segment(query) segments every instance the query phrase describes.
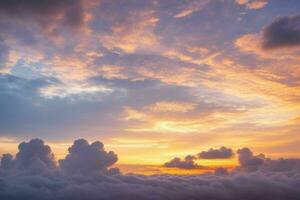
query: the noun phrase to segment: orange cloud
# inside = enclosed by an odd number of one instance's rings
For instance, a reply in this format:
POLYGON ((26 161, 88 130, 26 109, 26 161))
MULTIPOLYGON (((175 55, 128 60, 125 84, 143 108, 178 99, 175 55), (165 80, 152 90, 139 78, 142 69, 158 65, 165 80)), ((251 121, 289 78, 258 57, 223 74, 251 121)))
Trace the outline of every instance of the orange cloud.
POLYGON ((166 101, 162 101, 148 106, 147 108, 152 111, 157 112, 187 112, 193 110, 196 106, 196 104, 195 103, 183 102, 178 102, 172 101, 170 102, 166 101))
POLYGON ((244 5, 249 9, 260 9, 264 7, 268 4, 268 1, 266 0, 235 0, 236 3, 240 5, 244 5))
POLYGON ((210 1, 211 0, 204 0, 200 1, 195 1, 191 3, 185 8, 184 8, 173 17, 177 18, 181 18, 186 17, 190 15, 195 12, 202 10, 210 1))
POLYGON ((155 51, 160 48, 159 39, 155 34, 154 29, 159 19, 155 16, 154 12, 150 10, 151 11, 141 11, 136 13, 132 13, 125 21, 127 20, 129 21, 121 24, 117 24, 112 27, 112 33, 101 35, 99 35, 99 38, 106 48, 111 49, 109 50, 120 49, 127 53, 132 53, 138 50, 143 51, 153 50, 155 51))

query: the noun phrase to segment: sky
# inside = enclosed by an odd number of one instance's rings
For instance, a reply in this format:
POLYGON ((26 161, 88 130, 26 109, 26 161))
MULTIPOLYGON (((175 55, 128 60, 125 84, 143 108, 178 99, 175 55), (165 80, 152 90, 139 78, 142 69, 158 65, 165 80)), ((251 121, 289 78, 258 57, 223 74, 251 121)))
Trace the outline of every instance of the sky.
MULTIPOLYGON (((262 152, 273 159, 284 158, 300 158, 300 0, 113 0, 12 0, 0 2, 0 153, 18 153, 18 143, 38 137, 50 145, 56 159, 63 159, 75 139, 82 138, 90 142, 99 141, 105 143, 105 148, 118 153, 118 161, 115 165, 125 172, 138 172, 143 174, 168 173, 179 173, 188 174, 224 166, 230 169, 243 163, 238 155, 245 146, 257 154, 262 152)), ((263 158, 254 156, 256 161, 263 158)))

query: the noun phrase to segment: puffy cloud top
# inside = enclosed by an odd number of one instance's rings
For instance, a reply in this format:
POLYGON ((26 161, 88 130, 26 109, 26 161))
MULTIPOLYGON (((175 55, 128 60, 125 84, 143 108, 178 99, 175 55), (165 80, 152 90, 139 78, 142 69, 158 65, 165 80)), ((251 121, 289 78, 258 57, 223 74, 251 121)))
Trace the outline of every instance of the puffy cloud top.
POLYGON ((197 158, 195 156, 187 155, 183 160, 179 158, 178 157, 174 158, 168 162, 167 161, 164 165, 164 167, 170 168, 174 168, 189 169, 196 169, 202 167, 193 161, 197 158))
POLYGON ((265 155, 261 154, 257 156, 254 156, 252 152, 249 148, 241 148, 243 149, 239 149, 237 152, 239 156, 239 161, 241 168, 251 171, 257 170, 259 166, 263 164, 265 155))
POLYGON ((98 141, 90 144, 84 139, 80 139, 73 142, 75 143, 69 148, 69 154, 64 158, 66 159, 59 160, 60 167, 65 173, 72 174, 76 173, 87 174, 93 174, 103 172, 108 172, 108 168, 112 165, 117 162, 118 158, 116 154, 112 151, 106 152, 102 143, 98 141))
POLYGON ((264 154, 254 155, 253 155, 252 151, 248 148, 243 148, 238 150, 239 157, 239 161, 240 165, 237 169, 239 170, 248 171, 258 171, 256 170, 267 172, 278 172, 295 171, 299 171, 300 169, 300 159, 283 159, 285 158, 275 159, 267 158, 264 154))
POLYGON ((263 48, 267 49, 271 49, 283 47, 295 46, 300 45, 300 15, 295 15, 297 16, 285 17, 280 17, 278 18, 272 23, 266 27, 263 33, 263 48))
POLYGON ((207 151, 203 151, 198 154, 198 157, 204 159, 218 159, 231 158, 233 156, 233 152, 232 149, 224 147, 219 148, 221 149, 214 149, 212 148, 207 151))
MULTIPOLYGON (((61 167, 65 173, 55 170, 45 173, 38 174, 31 170, 27 170, 28 167, 43 163, 43 166, 47 168, 53 167, 56 169, 53 155, 49 146, 45 145, 43 141, 38 139, 34 139, 30 141, 21 143, 19 147, 19 151, 15 159, 9 154, 3 155, 1 163, 0 176, 0 199, 11 200, 20 200, 25 199, 36 200, 40 199, 51 200, 65 200, 69 199, 76 200, 84 199, 93 200, 101 199, 105 200, 120 199, 159 200, 170 199, 176 200, 187 199, 195 199, 234 200, 239 199, 256 200, 254 199, 275 200, 287 199, 290 200, 298 200, 300 195, 299 185, 300 181, 299 171, 299 159, 287 159, 271 160, 261 155, 255 156, 249 148, 243 148, 238 151, 240 163, 242 168, 252 166, 260 166, 260 171, 248 173, 239 173, 239 169, 233 173, 228 173, 227 169, 223 168, 216 168, 215 174, 189 175, 182 176, 174 175, 162 175, 144 176, 135 174, 127 175, 118 174, 111 177, 111 173, 97 173, 105 171, 108 172, 107 168, 117 161, 117 156, 112 152, 105 152, 102 142, 95 142, 90 144, 84 139, 76 140, 73 145, 69 148, 69 153, 64 160, 60 160, 61 167), (11 174, 6 171, 10 169, 14 169, 11 174), (256 162, 259 158, 262 162, 256 162), (72 173, 76 173, 76 176, 72 176, 72 173), (20 171, 25 173, 14 173, 20 171)), ((178 161, 172 161, 178 166, 192 166, 196 164, 194 162, 195 156, 186 156, 184 160, 176 159, 178 161), (185 165, 185 163, 192 163, 189 165, 185 165)), ((109 172, 115 172, 118 171, 114 169, 109 172)))
POLYGON ((42 171, 54 169, 56 165, 54 157, 54 155, 51 150, 51 148, 47 145, 45 145, 43 141, 39 139, 33 139, 28 142, 23 142, 18 146, 19 151, 16 155, 16 156, 15 160, 10 154, 4 154, 1 161, 1 168, 6 169, 28 170, 34 172, 40 172, 42 171))

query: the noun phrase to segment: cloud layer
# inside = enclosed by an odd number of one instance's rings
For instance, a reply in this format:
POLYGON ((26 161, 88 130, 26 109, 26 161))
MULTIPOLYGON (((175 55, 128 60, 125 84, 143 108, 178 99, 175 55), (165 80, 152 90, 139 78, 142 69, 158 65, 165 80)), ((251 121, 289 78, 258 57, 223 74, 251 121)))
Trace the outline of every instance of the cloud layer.
MULTIPOLYGON (((24 198, 34 200, 42 199, 49 200, 65 200, 70 199, 74 200, 83 198, 91 200, 102 199, 106 200, 117 199, 163 200, 168 199, 195 199, 234 200, 239 199, 256 200, 254 199, 275 200, 279 200, 283 199, 298 200, 300 193, 299 187, 300 181, 299 171, 285 171, 270 172, 258 171, 254 173, 236 172, 230 174, 224 169, 219 168, 215 174, 191 175, 186 176, 168 175, 161 175, 145 176, 133 174, 129 175, 123 175, 119 173, 103 173, 103 170, 110 166, 116 161, 116 155, 110 152, 108 153, 104 151, 102 142, 95 142, 90 144, 83 139, 77 140, 74 143, 69 149, 69 153, 63 161, 60 161, 62 171, 58 168, 53 169, 54 165, 53 158, 50 147, 44 144, 42 140, 34 139, 28 142, 21 143, 15 160, 6 155, 2 157, 0 175, 1 180, 0 191, 0 198, 10 200, 20 200, 24 198), (46 169, 53 168, 47 173, 35 173, 36 171, 28 171, 26 167, 38 164, 44 163, 41 166, 46 169), (16 165, 9 165, 12 160, 22 167, 15 168, 16 165), (86 173, 88 171, 102 173, 86 173), (71 165, 66 167, 67 163, 71 165), (64 173, 67 171, 71 173, 64 173)), ((249 159, 253 159, 252 153, 248 148, 244 148, 239 151, 242 168, 249 164, 249 159)), ((193 159, 189 157, 185 160, 193 159)))

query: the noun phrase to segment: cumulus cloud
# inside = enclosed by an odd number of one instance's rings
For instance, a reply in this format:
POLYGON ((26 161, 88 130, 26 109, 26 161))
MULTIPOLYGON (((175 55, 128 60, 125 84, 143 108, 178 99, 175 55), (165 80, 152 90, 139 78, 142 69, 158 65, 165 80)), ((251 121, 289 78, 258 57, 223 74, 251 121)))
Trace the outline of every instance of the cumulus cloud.
POLYGON ((218 149, 214 149, 212 148, 207 151, 203 151, 198 154, 198 157, 204 159, 225 159, 230 158, 233 156, 233 152, 232 149, 228 148, 227 148, 223 146, 218 149))
POLYGON ((23 170, 32 172, 36 173, 43 172, 45 171, 54 169, 56 165, 54 157, 54 155, 51 150, 50 146, 46 145, 45 145, 43 141, 39 139, 33 139, 28 142, 23 142, 18 146, 19 151, 16 155, 16 159, 13 159, 12 155, 8 154, 4 154, 1 161, 1 168, 4 169, 23 170))
MULTIPOLYGON (((108 171, 108 167, 112 165, 117 162, 118 158, 116 154, 111 151, 107 152, 104 150, 104 146, 101 142, 97 141, 90 144, 84 139, 80 139, 73 142, 75 143, 68 149, 69 153, 65 158, 66 159, 59 160, 60 167, 64 172, 69 174, 80 173, 87 175, 88 174, 94 174, 102 172, 112 172, 112 171, 108 171)), ((116 171, 114 168, 113 171, 116 171)))
POLYGON ((248 148, 241 148, 243 149, 239 149, 237 152, 239 156, 238 158, 240 165, 241 168, 249 171, 253 171, 258 170, 259 166, 261 166, 263 163, 265 158, 266 157, 262 154, 255 156, 253 155, 252 151, 248 148))
MULTIPOLYGON (((53 155, 49 146, 45 145, 43 141, 38 139, 34 139, 30 141, 21 143, 19 147, 19 151, 15 159, 9 154, 3 155, 1 163, 0 176, 0 199, 13 200, 20 200, 24 199, 37 200, 41 199, 48 200, 65 200, 69 199, 76 200, 84 199, 93 200, 101 199, 105 200, 120 199, 159 200, 170 199, 176 200, 187 199, 195 199, 234 200, 239 199, 256 200, 254 199, 275 200, 287 199, 290 200, 298 200, 300 195, 299 185, 300 183, 299 169, 296 171, 270 171, 266 173, 264 171, 260 171, 249 173, 228 173, 227 169, 223 168, 217 168, 214 174, 190 175, 168 175, 164 174, 148 176, 133 174, 126 175, 113 173, 94 173, 93 176, 87 176, 89 170, 92 172, 104 171, 116 161, 116 154, 105 151, 101 142, 95 142, 90 144, 84 139, 76 140, 73 145, 69 148, 69 153, 64 160, 60 162, 61 166, 55 166, 53 155), (45 173, 37 174, 32 171, 27 171, 28 167, 38 163, 44 163, 43 166, 47 168, 52 167, 56 169, 49 173, 45 173), (16 166, 22 166, 17 169, 26 173, 6 173, 11 169, 16 169, 16 166), (66 169, 69 173, 64 173, 66 169), (76 173, 80 171, 86 173, 76 173)), ((260 156, 254 156, 250 149, 244 148, 239 151, 241 165, 248 166, 250 160, 260 156)), ((193 161, 195 156, 188 156, 183 160, 188 161, 193 161)), ((275 162, 286 163, 281 160, 272 160, 275 162)), ((262 159, 267 160, 263 156, 262 159)), ((117 172, 114 168, 113 172, 117 172)))
POLYGON ((265 28, 263 32, 263 43, 262 45, 264 49, 271 49, 283 47, 291 47, 300 45, 300 15, 295 15, 297 16, 286 16, 277 18, 276 20, 265 28))
POLYGON ((183 159, 177 158, 179 157, 174 158, 168 162, 167 161, 164 165, 164 167, 171 168, 189 169, 196 169, 202 167, 193 161, 197 158, 194 156, 188 155, 183 159))
POLYGON ((268 158, 263 154, 254 155, 252 151, 248 148, 242 148, 237 151, 239 157, 238 157, 240 165, 237 169, 238 170, 246 171, 250 172, 254 171, 273 172, 279 172, 296 171, 300 171, 300 159, 286 159, 282 158, 278 159, 274 159, 268 158))

